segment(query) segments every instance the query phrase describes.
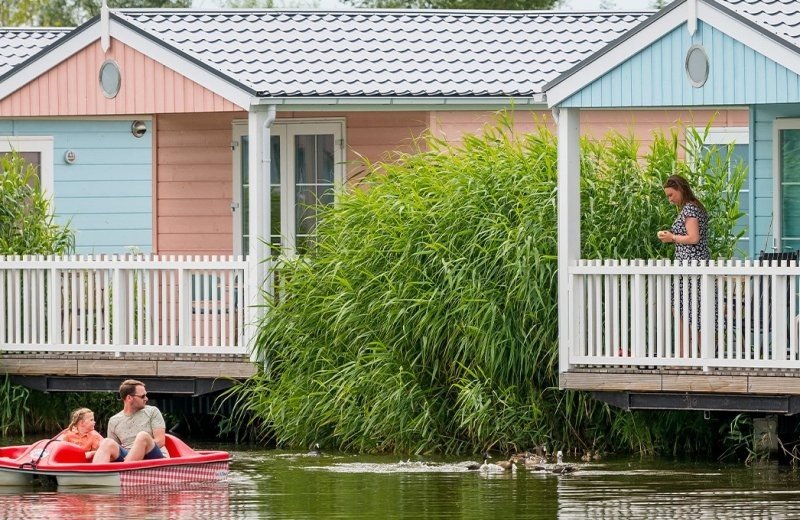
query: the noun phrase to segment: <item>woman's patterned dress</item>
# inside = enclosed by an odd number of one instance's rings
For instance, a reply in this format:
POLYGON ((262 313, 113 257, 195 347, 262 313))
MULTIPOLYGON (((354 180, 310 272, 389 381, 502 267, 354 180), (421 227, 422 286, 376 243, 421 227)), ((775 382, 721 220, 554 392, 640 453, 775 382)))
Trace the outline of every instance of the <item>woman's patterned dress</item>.
MULTIPOLYGON (((672 226, 671 230, 674 235, 687 235, 686 218, 697 218, 699 223, 700 239, 697 244, 675 244, 675 261, 710 260, 710 251, 708 245, 708 233, 709 219, 707 213, 694 202, 689 202, 682 207, 672 226)), ((688 305, 687 313, 684 313, 683 288, 683 277, 681 277, 678 290, 679 294, 679 316, 688 316, 688 324, 693 324, 692 305, 688 305)), ((698 318, 696 327, 700 330, 700 315, 699 300, 700 296, 699 285, 699 277, 689 277, 689 294, 691 295, 693 291, 697 291, 697 308, 698 318)))

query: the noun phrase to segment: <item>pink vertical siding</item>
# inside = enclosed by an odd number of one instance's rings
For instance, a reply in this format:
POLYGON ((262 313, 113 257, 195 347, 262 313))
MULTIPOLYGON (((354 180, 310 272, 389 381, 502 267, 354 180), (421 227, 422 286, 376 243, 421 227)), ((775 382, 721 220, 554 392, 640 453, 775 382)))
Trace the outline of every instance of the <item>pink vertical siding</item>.
MULTIPOLYGON (((610 131, 615 131, 627 135, 631 132, 640 141, 642 151, 652 143, 652 131, 659 129, 667 130, 675 126, 692 126, 703 127, 713 119, 713 127, 747 127, 749 117, 747 109, 716 110, 581 110, 581 128, 583 134, 596 138, 602 137, 610 131)), ((464 133, 479 133, 485 124, 494 120, 494 113, 481 111, 439 111, 430 113, 432 133, 454 144, 460 143, 464 133)), ((519 132, 530 132, 535 130, 538 122, 545 122, 552 130, 556 129, 549 111, 519 111, 514 114, 514 128, 519 132)))
POLYGON ((233 247, 233 226, 230 204, 232 197, 232 153, 230 145, 232 137, 232 122, 234 118, 247 119, 247 113, 235 113, 162 115, 158 117, 156 210, 157 228, 155 239, 160 254, 231 254, 233 247))
POLYGON ((0 116, 75 116, 207 112, 229 112, 239 110, 239 107, 116 40, 112 40, 108 53, 103 53, 98 42, 88 46, 0 101, 0 116), (98 75, 100 66, 107 59, 117 60, 122 76, 122 88, 115 99, 106 99, 99 86, 98 75))

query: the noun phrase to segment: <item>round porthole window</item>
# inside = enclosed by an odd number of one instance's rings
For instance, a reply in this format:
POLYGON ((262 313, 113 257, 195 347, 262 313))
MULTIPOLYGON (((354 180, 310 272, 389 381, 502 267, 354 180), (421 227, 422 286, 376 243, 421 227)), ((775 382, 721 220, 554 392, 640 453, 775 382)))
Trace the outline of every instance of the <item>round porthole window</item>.
POLYGON ((113 98, 117 96, 121 86, 121 74, 117 63, 113 60, 107 60, 100 66, 99 77, 99 81, 102 92, 106 98, 113 98))
POLYGON ((705 49, 699 45, 692 45, 687 52, 685 66, 687 75, 693 87, 698 88, 703 86, 707 82, 709 71, 709 61, 705 49))

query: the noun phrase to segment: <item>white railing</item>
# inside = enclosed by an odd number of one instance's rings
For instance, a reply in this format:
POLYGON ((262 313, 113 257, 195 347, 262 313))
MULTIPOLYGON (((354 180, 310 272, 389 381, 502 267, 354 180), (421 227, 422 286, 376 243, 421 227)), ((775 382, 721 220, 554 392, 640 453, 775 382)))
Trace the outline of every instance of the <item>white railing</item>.
POLYGON ((121 255, 41 257, 0 256, 0 351, 79 351, 209 353, 246 354, 245 311, 249 303, 248 262, 241 257, 208 257, 121 255))
POLYGON ((569 342, 562 342, 560 356, 567 356, 569 366, 632 366, 643 367, 676 366, 680 367, 777 368, 800 369, 800 308, 798 304, 800 271, 797 261, 768 262, 750 261, 713 261, 705 264, 662 260, 582 260, 570 269, 569 342))

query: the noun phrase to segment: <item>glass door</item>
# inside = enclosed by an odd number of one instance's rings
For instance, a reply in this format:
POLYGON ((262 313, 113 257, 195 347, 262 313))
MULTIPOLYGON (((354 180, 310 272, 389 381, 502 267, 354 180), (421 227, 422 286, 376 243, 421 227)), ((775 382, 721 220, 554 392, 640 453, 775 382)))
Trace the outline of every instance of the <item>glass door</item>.
POLYGON ((800 129, 782 129, 779 134, 780 164, 779 192, 780 208, 780 242, 778 246, 778 251, 800 251, 800 129))
MULTIPOLYGON (((278 122, 271 127, 270 148, 270 209, 271 213, 270 240, 274 254, 284 253, 288 254, 303 253, 313 242, 319 205, 334 204, 334 191, 344 182, 343 122, 278 122)), ((235 122, 234 127, 234 186, 231 206, 234 224, 234 254, 247 254, 251 237, 249 233, 249 163, 248 159, 249 145, 246 122, 235 122)))

